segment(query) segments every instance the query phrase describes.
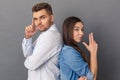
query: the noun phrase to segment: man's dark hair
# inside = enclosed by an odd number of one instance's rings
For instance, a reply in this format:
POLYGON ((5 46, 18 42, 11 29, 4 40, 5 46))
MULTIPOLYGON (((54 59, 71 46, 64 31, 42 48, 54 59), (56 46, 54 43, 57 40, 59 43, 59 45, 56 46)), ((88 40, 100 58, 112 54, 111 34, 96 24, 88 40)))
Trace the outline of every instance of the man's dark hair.
POLYGON ((53 14, 51 5, 45 2, 40 2, 42 3, 35 4, 32 9, 32 12, 38 12, 40 10, 45 9, 49 15, 52 15, 53 14))

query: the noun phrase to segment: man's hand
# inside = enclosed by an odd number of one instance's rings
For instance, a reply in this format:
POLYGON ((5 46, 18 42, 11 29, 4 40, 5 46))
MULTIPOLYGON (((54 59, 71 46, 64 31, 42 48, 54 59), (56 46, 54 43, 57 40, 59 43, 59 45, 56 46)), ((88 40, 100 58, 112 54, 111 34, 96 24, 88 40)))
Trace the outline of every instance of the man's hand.
POLYGON ((32 20, 32 24, 28 26, 26 26, 25 31, 25 38, 28 39, 32 37, 37 31, 39 29, 35 28, 35 24, 33 18, 32 20))

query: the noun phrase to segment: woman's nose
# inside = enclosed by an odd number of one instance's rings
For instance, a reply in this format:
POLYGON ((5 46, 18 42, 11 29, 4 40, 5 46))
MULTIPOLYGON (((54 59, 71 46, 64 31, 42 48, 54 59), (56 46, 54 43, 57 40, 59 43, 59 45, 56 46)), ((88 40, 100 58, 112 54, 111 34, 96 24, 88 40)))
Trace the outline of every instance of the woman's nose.
POLYGON ((84 33, 81 29, 79 32, 80 35, 84 35, 84 33))

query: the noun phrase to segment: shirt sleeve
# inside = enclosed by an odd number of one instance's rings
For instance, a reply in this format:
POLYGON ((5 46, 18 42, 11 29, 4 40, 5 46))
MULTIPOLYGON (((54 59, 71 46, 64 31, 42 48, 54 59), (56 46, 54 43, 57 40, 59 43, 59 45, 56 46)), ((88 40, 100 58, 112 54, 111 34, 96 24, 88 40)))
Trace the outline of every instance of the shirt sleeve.
POLYGON ((93 73, 89 70, 86 76, 87 78, 87 80, 93 80, 93 73))
POLYGON ((65 59, 65 63, 74 71, 77 73, 75 74, 78 74, 80 76, 86 76, 87 78, 87 80, 92 80, 93 78, 93 74, 91 73, 88 65, 83 59, 79 52, 78 52, 74 49, 73 48, 69 48, 67 51, 66 49, 63 55, 65 59))
POLYGON ((24 57, 27 57, 31 55, 33 50, 32 43, 32 38, 28 39, 24 38, 22 42, 22 46, 23 52, 24 57))
POLYGON ((61 37, 51 32, 47 32, 49 33, 45 33, 41 35, 40 36, 37 41, 33 51, 33 55, 30 56, 26 58, 25 62, 24 63, 25 67, 29 69, 30 70, 34 70, 41 66, 43 64, 54 56, 58 51, 56 50, 59 50, 59 45, 60 47, 59 43, 60 45, 59 41, 60 43, 60 38, 58 37, 61 37))

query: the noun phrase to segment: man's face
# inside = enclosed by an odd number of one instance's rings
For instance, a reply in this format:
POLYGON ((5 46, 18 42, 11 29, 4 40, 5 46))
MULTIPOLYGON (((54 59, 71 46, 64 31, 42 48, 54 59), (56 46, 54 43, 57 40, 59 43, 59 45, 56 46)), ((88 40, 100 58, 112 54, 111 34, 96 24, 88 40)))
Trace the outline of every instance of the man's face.
POLYGON ((33 12, 33 19, 36 26, 40 31, 44 31, 48 29, 53 23, 53 15, 48 14, 46 10, 44 9, 41 10, 37 12, 33 12))

